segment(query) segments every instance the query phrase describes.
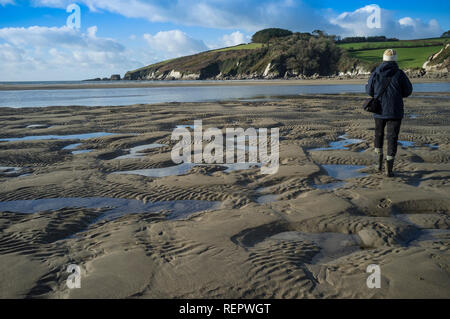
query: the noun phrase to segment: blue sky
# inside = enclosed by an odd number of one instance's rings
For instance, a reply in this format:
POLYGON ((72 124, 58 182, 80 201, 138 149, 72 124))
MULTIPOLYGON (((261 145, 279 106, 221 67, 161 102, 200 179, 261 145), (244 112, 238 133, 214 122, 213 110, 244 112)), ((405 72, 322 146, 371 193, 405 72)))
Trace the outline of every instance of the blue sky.
POLYGON ((63 80, 76 80, 119 73, 123 75, 126 71, 166 59, 194 53, 209 49, 249 42, 252 34, 262 28, 271 27, 287 28, 294 31, 308 32, 317 29, 344 36, 365 35, 384 35, 405 39, 429 37, 437 37, 450 28, 450 0, 411 1, 399 0, 362 1, 358 0, 348 1, 322 0, 313 1, 301 0, 180 0, 78 0, 0 0, 0 69, 7 72, 0 72, 0 81, 63 80), (81 8, 81 29, 66 27, 67 16, 66 6, 74 2, 81 8), (374 4, 379 6, 381 21, 379 28, 368 28, 366 20, 375 10, 374 4))

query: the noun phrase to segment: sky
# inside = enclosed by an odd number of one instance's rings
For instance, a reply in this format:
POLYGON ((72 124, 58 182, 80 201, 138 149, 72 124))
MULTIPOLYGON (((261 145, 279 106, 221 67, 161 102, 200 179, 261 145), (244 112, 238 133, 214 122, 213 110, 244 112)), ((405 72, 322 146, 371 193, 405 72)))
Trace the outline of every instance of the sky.
POLYGON ((167 59, 196 53, 207 50, 250 42, 255 31, 270 27, 285 28, 293 31, 308 32, 318 29, 343 37, 383 35, 403 39, 438 37, 450 28, 450 0, 413 1, 399 0, 342 1, 328 0, 123 0, 0 0, 0 81, 42 81, 81 80, 118 74, 167 59), (70 4, 76 4, 79 10, 71 8, 67 10, 70 4))

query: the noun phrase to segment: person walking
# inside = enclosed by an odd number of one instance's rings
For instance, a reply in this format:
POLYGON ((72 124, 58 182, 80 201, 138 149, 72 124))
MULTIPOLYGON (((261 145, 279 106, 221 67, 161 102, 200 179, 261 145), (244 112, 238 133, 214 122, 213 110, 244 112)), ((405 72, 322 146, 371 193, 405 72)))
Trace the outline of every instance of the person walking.
POLYGON ((397 153, 398 141, 401 126, 404 115, 404 107, 403 98, 407 98, 412 94, 413 90, 412 84, 405 73, 399 69, 397 62, 397 53, 394 49, 389 49, 384 52, 383 61, 372 73, 366 86, 366 92, 372 97, 377 97, 381 104, 381 114, 374 114, 375 124, 375 151, 378 155, 378 168, 379 172, 383 172, 383 148, 386 128, 387 149, 386 166, 386 176, 390 177, 394 177, 393 170, 395 157, 397 153))

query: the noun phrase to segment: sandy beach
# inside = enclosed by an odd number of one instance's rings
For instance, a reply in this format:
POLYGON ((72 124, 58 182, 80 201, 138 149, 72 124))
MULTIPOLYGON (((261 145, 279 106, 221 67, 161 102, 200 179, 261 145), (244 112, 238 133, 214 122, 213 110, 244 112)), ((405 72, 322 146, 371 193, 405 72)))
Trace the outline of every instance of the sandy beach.
MULTIPOLYGON (((396 164, 397 177, 390 179, 376 172, 373 148, 374 121, 361 107, 365 96, 356 94, 306 95, 279 99, 274 101, 146 104, 117 107, 56 107, 16 109, 0 107, 0 298, 450 298, 450 93, 419 93, 406 100, 406 112, 396 164), (280 128, 280 169, 276 175, 262 175, 258 166, 238 171, 216 164, 173 169, 171 132, 178 125, 190 125, 201 118, 204 127, 280 128), (366 268, 373 263, 381 268, 381 289, 368 289, 366 268), (69 289, 66 284, 70 263, 81 267, 81 289, 69 289), (22 138, 28 136, 47 136, 43 139, 22 138)), ((275 81, 287 85, 305 81, 275 81)), ((185 85, 172 82, 157 85, 185 85)), ((223 85, 219 82, 198 85, 223 85)), ((107 87, 121 87, 119 82, 107 87)), ((88 83, 89 87, 105 85, 88 83)), ((149 87, 155 84, 135 84, 149 87)))
MULTIPOLYGON (((367 84, 368 75, 360 78, 328 78, 300 80, 293 79, 285 80, 275 79, 277 80, 262 80, 210 81, 114 81, 108 81, 104 82, 100 81, 87 81, 83 83, 75 84, 65 84, 61 83, 53 84, 14 84, 0 83, 0 91, 23 90, 54 90, 87 89, 122 88, 142 88, 187 87, 220 86, 262 86, 285 85, 290 85, 294 86, 301 85, 325 85, 360 84, 367 84)), ((441 79, 425 78, 415 78, 411 79, 412 83, 425 83, 448 82, 446 78, 441 79)))

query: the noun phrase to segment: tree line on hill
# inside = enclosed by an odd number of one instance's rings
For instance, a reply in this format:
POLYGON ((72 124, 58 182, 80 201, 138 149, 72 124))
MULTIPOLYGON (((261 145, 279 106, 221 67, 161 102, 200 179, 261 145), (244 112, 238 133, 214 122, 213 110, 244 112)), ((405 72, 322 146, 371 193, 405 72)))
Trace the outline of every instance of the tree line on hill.
MULTIPOLYGON (((354 37, 348 37, 342 38, 339 36, 329 35, 325 32, 321 30, 316 30, 311 33, 300 33, 296 32, 295 35, 301 35, 305 37, 314 37, 318 38, 321 37, 325 37, 331 39, 338 44, 350 43, 369 42, 389 42, 400 41, 396 38, 388 38, 385 36, 354 37)), ((255 33, 252 38, 252 43, 268 43, 276 39, 290 36, 294 34, 294 32, 285 29, 275 28, 270 28, 262 30, 255 33)))
POLYGON ((339 44, 350 43, 371 42, 392 42, 399 41, 399 39, 395 38, 388 38, 385 36, 371 36, 367 37, 347 37, 342 39, 338 38, 335 42, 339 44))
MULTIPOLYGON (((360 36, 350 37, 341 38, 340 36, 328 35, 323 31, 320 30, 316 30, 311 33, 295 33, 309 37, 315 36, 316 37, 327 37, 334 40, 338 44, 352 43, 371 42, 395 42, 400 40, 397 38, 389 38, 385 36, 372 36, 364 37, 360 36)), ((267 29, 261 30, 255 33, 252 38, 252 43, 268 43, 273 40, 279 38, 290 36, 294 34, 292 31, 284 29, 276 28, 269 28, 267 29)), ((441 35, 441 38, 450 38, 450 29, 441 35)))

